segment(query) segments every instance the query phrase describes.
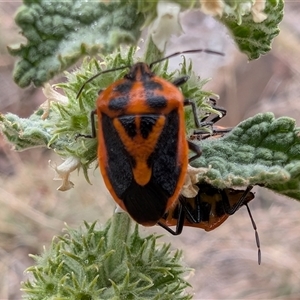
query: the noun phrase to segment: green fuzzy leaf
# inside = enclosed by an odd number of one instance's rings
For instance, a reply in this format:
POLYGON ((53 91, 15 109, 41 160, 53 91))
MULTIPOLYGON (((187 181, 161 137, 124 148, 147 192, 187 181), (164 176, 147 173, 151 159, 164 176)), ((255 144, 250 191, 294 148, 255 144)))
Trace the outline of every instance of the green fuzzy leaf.
POLYGON ((199 176, 199 180, 208 182, 217 187, 222 188, 235 186, 262 185, 279 193, 300 200, 300 128, 295 127, 295 120, 287 117, 283 117, 276 119, 272 113, 259 114, 242 122, 229 133, 225 136, 221 138, 202 140, 201 145, 204 154, 197 160, 193 162, 193 166, 206 168, 199 176))
POLYGON ((16 115, 9 113, 5 115, 0 114, 0 118, 1 128, 7 139, 14 147, 14 150, 21 151, 27 149, 38 147, 47 147, 48 143, 51 138, 51 134, 45 129, 45 125, 47 121, 42 120, 41 116, 42 114, 42 109, 32 114, 29 119, 21 118, 16 115))
POLYGON ((21 57, 21 59, 16 65, 14 71, 14 79, 19 86, 24 87, 29 86, 32 82, 36 86, 41 86, 54 76, 70 66, 84 55, 93 55, 99 53, 108 53, 122 43, 136 43, 140 35, 140 28, 144 21, 143 14, 137 12, 137 4, 133 1, 129 3, 126 1, 112 2, 107 5, 98 1, 87 1, 77 0, 58 2, 50 2, 46 0, 38 0, 34 1, 24 1, 24 5, 20 9, 17 14, 15 19, 17 24, 21 27, 23 35, 27 38, 27 44, 8 48, 12 55, 21 57))
POLYGON ((85 222, 84 228, 74 229, 67 228, 66 234, 53 240, 50 249, 45 251, 41 256, 33 256, 37 265, 26 270, 34 276, 21 286, 24 293, 23 299, 34 300, 43 299, 47 300, 56 299, 87 299, 91 300, 106 299, 158 299, 163 300, 180 299, 184 300, 191 299, 191 295, 187 294, 186 289, 189 285, 183 278, 184 274, 190 272, 188 268, 181 266, 181 251, 170 251, 170 245, 158 245, 156 236, 151 235, 144 238, 140 237, 137 226, 133 229, 132 222, 127 213, 116 213, 102 230, 96 223, 90 225, 85 222), (152 253, 146 256, 145 253, 152 253))
MULTIPOLYGON (((24 1, 24 5, 20 8, 15 19, 28 43, 8 47, 9 53, 22 59, 16 63, 14 71, 14 79, 19 86, 26 87, 32 83, 36 86, 41 86, 46 82, 69 67, 84 55, 106 54, 113 51, 118 46, 124 43, 137 44, 143 26, 149 25, 157 15, 156 8, 158 1, 133 1, 129 0, 111 1, 107 4, 95 1, 74 0, 56 3, 45 0, 38 0, 34 1, 24 1)), ((232 0, 225 2, 222 21, 232 32, 234 38, 242 52, 246 53, 250 59, 254 59, 270 50, 272 40, 279 32, 278 25, 283 15, 283 0, 267 0, 265 12, 268 17, 263 23, 255 23, 250 13, 244 15, 241 7, 254 4, 252 0, 246 0, 240 1, 232 0)), ((174 0, 184 10, 200 7, 199 1, 191 0, 192 1, 174 0)))
POLYGON ((233 15, 225 15, 221 18, 221 22, 225 24, 228 27, 232 34, 234 39, 238 46, 240 50, 248 56, 249 60, 257 59, 261 55, 265 54, 271 50, 271 45, 272 41, 279 33, 279 28, 278 26, 281 21, 283 17, 284 0, 266 0, 266 6, 264 12, 267 16, 266 20, 260 23, 255 23, 251 14, 250 13, 244 16, 240 19, 233 15))

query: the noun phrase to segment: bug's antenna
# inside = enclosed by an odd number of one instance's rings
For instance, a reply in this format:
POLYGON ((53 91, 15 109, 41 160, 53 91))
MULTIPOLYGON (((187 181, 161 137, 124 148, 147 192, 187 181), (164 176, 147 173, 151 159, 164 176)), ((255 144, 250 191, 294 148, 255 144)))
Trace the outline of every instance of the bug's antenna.
POLYGON ((258 250, 258 263, 260 266, 261 262, 261 254, 260 243, 259 236, 257 231, 257 227, 255 222, 253 218, 249 207, 247 203, 245 203, 245 205, 247 208, 248 213, 254 230, 255 232, 255 237, 258 250))
MULTIPOLYGON (((206 53, 224 56, 224 53, 207 49, 195 49, 193 50, 189 50, 177 52, 160 59, 153 62, 149 65, 149 68, 152 69, 153 65, 170 58, 181 54, 194 53, 204 52, 206 53)), ((92 81, 96 78, 102 74, 114 71, 121 70, 126 68, 130 68, 132 66, 123 66, 121 67, 114 68, 112 69, 106 70, 99 72, 85 81, 79 90, 76 96, 76 99, 79 98, 79 97, 87 83, 91 82, 92 81)))
POLYGON ((194 50, 189 50, 176 52, 160 59, 153 62, 149 65, 149 68, 152 69, 153 65, 168 59, 172 57, 177 56, 181 54, 196 53, 203 52, 211 54, 219 55, 224 56, 224 53, 208 49, 192 49, 194 50))
POLYGON ((88 83, 92 81, 96 78, 102 74, 107 73, 114 71, 121 70, 126 68, 130 68, 130 66, 121 66, 123 67, 118 67, 111 69, 106 70, 99 72, 91 77, 83 83, 83 84, 79 90, 76 96, 76 99, 78 99, 83 90, 87 83, 88 83))

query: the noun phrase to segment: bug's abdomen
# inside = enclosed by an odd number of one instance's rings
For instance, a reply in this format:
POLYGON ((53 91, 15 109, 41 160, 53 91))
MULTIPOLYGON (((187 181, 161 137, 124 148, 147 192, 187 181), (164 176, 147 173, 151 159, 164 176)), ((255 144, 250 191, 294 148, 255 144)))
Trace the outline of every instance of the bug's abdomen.
MULTIPOLYGON (((179 159, 178 150, 178 143, 182 143, 183 138, 179 138, 179 115, 177 109, 166 115, 158 114, 126 115, 120 116, 112 119, 103 113, 101 117, 101 122, 100 135, 102 132, 105 147, 106 159, 104 177, 107 187, 115 192, 116 196, 123 202, 123 205, 131 216, 139 223, 146 225, 154 225, 163 215, 170 199, 178 188, 178 181, 180 176, 186 171, 179 159)), ((104 162, 99 160, 100 164, 104 162)))

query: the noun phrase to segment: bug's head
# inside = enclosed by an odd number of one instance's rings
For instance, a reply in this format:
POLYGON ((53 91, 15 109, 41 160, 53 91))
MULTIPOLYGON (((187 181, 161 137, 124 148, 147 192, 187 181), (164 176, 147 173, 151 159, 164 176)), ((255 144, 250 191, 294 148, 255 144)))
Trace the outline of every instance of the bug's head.
POLYGON ((129 73, 125 75, 125 78, 134 81, 139 81, 144 80, 153 76, 154 75, 153 73, 147 64, 142 62, 138 62, 131 67, 129 73))

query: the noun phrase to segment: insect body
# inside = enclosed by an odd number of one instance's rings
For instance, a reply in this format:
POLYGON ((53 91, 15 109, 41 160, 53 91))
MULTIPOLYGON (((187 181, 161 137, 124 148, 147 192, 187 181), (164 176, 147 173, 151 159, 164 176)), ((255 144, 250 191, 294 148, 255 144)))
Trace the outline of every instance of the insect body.
POLYGON ((185 130, 183 110, 184 102, 183 96, 176 86, 152 73, 147 65, 142 62, 134 65, 124 79, 117 81, 101 93, 97 101, 98 131, 98 155, 101 171, 106 185, 116 202, 131 215, 134 220, 144 225, 154 225, 177 199, 184 181, 188 162, 188 144, 185 137, 185 130))
MULTIPOLYGON (((197 118, 196 106, 193 101, 184 98, 178 87, 189 79, 188 75, 181 77, 172 83, 154 74, 151 70, 152 65, 160 61, 160 60, 148 65, 141 62, 133 65, 127 75, 109 86, 99 94, 96 110, 92 112, 92 118, 97 113, 98 123, 98 157, 100 169, 106 185, 112 196, 122 209, 128 212, 135 221, 146 226, 154 226, 178 199, 182 187, 184 183, 188 162, 201 155, 201 151, 199 147, 191 142, 187 142, 185 134, 184 111, 184 105, 191 105, 197 128, 201 124, 197 118), (188 152, 189 148, 197 154, 188 159, 188 152)), ((203 51, 216 54, 222 54, 218 52, 201 49, 175 53, 165 58, 188 52, 199 52, 203 51)), ((125 68, 121 67, 116 69, 102 71, 89 79, 86 83, 101 74, 125 68)), ((95 126, 92 126, 92 137, 96 136, 95 126)), ((78 94, 80 94, 84 86, 83 85, 78 94)))

